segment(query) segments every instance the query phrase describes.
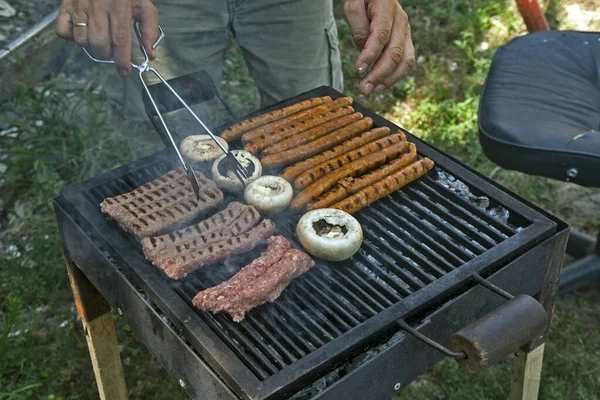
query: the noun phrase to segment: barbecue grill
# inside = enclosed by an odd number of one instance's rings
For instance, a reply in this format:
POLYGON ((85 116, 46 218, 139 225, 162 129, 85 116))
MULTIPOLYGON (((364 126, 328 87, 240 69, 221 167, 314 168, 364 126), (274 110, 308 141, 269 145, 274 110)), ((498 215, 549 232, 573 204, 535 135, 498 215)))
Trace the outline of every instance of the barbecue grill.
MULTIPOLYGON (((61 237, 78 308, 84 322, 89 322, 108 312, 107 300, 190 396, 205 399, 360 398, 387 399, 424 373, 447 353, 459 358, 465 354, 445 348, 452 336, 488 313, 505 328, 489 334, 493 343, 511 338, 513 346, 531 350, 544 342, 546 332, 520 332, 514 324, 527 325, 528 315, 512 315, 497 310, 510 295, 527 294, 536 297, 551 318, 569 226, 405 131, 409 140, 416 143, 419 155, 434 159, 436 168, 420 180, 360 211, 357 215, 364 232, 364 243, 353 259, 335 264, 318 261, 312 269, 293 281, 278 300, 250 311, 242 323, 235 323, 227 316, 202 312, 192 306, 191 299, 199 291, 229 278, 262 249, 201 270, 180 281, 171 281, 145 260, 139 243, 102 214, 99 205, 104 198, 127 192, 177 167, 177 159, 167 149, 63 190, 54 201, 61 237)), ((278 234, 282 234, 300 249, 294 233, 298 215, 282 214, 275 218, 278 234)), ((268 108, 275 109, 316 96, 342 97, 341 93, 323 86, 268 108)), ((375 120, 373 125, 401 129, 355 102, 354 109, 375 120)), ((111 372, 96 370, 98 383, 111 372)))

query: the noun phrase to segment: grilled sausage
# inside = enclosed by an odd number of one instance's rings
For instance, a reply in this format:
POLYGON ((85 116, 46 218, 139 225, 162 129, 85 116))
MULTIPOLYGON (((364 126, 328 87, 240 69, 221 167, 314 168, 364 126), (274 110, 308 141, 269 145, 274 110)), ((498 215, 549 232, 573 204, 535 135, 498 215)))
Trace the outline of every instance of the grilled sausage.
POLYGON ((319 106, 303 111, 288 118, 247 132, 242 135, 242 143, 245 144, 269 133, 279 132, 294 121, 306 120, 315 118, 328 113, 332 110, 351 106, 353 101, 352 97, 344 97, 331 102, 325 103, 319 106))
MULTIPOLYGON (((287 168, 278 175, 292 183, 301 173, 314 166, 360 147, 361 146, 383 137, 389 135, 390 129, 386 127, 379 127, 366 132, 357 137, 347 140, 339 145, 332 148, 316 156, 297 163, 287 168)), ((280 164, 284 166, 288 164, 280 164)))
POLYGON ((295 135, 280 142, 272 145, 264 149, 261 153, 263 155, 270 155, 298 147, 317 139, 325 135, 359 120, 364 116, 360 113, 356 112, 352 114, 336 119, 318 126, 300 134, 295 135))
POLYGON ((341 180, 335 188, 324 194, 314 201, 309 203, 307 207, 310 210, 322 208, 326 208, 338 202, 343 200, 347 197, 356 193, 370 185, 374 184, 382 179, 414 162, 416 158, 416 146, 410 142, 409 152, 403 154, 398 158, 383 166, 373 171, 358 178, 346 178, 341 180))
POLYGON ((357 193, 331 206, 333 208, 337 208, 352 214, 393 192, 398 190, 406 185, 422 176, 434 167, 434 162, 428 158, 423 158, 373 184, 363 189, 357 193))
POLYGON ((266 156, 261 159, 261 163, 265 168, 270 167, 276 168, 286 166, 323 152, 328 149, 356 136, 370 128, 373 122, 371 118, 364 118, 345 127, 304 145, 277 154, 266 156))
POLYGON ((295 210, 299 210, 309 202, 313 201, 337 184, 341 179, 359 176, 396 158, 407 150, 406 142, 398 142, 388 147, 358 159, 332 172, 309 186, 294 198, 291 204, 291 208, 295 210))
POLYGON ((255 139, 244 146, 245 150, 255 154, 262 151, 262 150, 271 145, 315 127, 332 120, 345 116, 354 112, 353 107, 344 107, 342 108, 333 109, 324 114, 310 119, 293 121, 286 126, 282 127, 276 131, 267 134, 255 139))
POLYGON ((332 102, 331 97, 326 96, 324 97, 314 98, 291 105, 281 109, 277 109, 261 115, 247 119, 231 126, 220 133, 220 137, 229 142, 239 139, 242 134, 251 130, 272 122, 277 121, 328 102, 332 102))
MULTIPOLYGON (((309 185, 320 179, 327 174, 352 162, 358 159, 388 146, 390 146, 401 141, 401 135, 391 135, 365 145, 355 150, 346 153, 340 156, 320 164, 303 173, 294 181, 294 185, 297 189, 301 190, 305 188, 309 185)), ((408 150, 409 144, 408 142, 404 142, 404 152, 408 150)))

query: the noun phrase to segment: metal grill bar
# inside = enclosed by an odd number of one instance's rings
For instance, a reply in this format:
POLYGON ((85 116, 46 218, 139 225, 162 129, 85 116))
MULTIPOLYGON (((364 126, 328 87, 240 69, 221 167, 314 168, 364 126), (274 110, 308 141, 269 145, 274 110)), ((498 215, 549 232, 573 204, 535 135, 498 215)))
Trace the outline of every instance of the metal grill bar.
POLYGON ((420 245, 413 240, 402 241, 397 236, 389 234, 389 228, 379 221, 385 221, 385 216, 378 211, 368 207, 362 215, 366 223, 371 224, 380 236, 380 240, 386 242, 386 248, 391 248, 395 254, 403 252, 408 254, 410 258, 419 260, 418 265, 425 267, 431 271, 435 271, 435 278, 432 272, 427 272, 423 269, 418 272, 432 280, 445 274, 445 273, 454 269, 454 267, 438 254, 430 250, 428 251, 422 244, 420 245), (436 265, 431 259, 433 259, 444 267, 445 271, 436 265), (383 236, 388 236, 388 240, 383 239, 383 236), (401 251, 395 249, 400 247, 401 251), (415 247, 419 247, 418 251, 415 247))
MULTIPOLYGON (((354 257, 354 261, 358 261, 364 268, 367 273, 371 276, 371 280, 388 294, 389 300, 394 303, 404 297, 399 294, 400 291, 406 292, 405 294, 411 293, 394 282, 393 276, 383 265, 390 266, 396 262, 382 253, 377 254, 377 257, 372 256, 375 246, 366 239, 363 243, 364 249, 360 250, 354 257)), ((418 286, 419 282, 413 279, 414 283, 418 286)), ((407 278, 411 279, 410 275, 406 275, 407 278)))
POLYGON ((264 337, 268 342, 272 346, 282 355, 282 363, 288 365, 292 363, 298 359, 298 356, 293 354, 282 344, 280 340, 273 335, 266 326, 261 323, 258 318, 250 318, 245 322, 245 327, 248 331, 252 332, 256 335, 264 337))
POLYGON ((386 215, 391 215, 392 211, 386 204, 382 203, 380 205, 381 211, 370 208, 367 211, 373 211, 380 221, 389 231, 389 235, 396 243, 404 241, 425 251, 435 255, 434 257, 443 259, 446 264, 450 265, 454 268, 463 264, 466 260, 462 259, 445 247, 441 245, 428 234, 419 227, 406 219, 400 214, 396 215, 395 223, 392 223, 386 215), (398 229, 402 239, 391 231, 398 229))
POLYGON ((321 311, 327 319, 336 321, 331 325, 337 336, 353 327, 337 314, 338 313, 353 319, 351 315, 346 312, 334 302, 330 302, 324 303, 309 290, 305 286, 305 282, 297 282, 298 293, 297 298, 301 299, 302 302, 310 307, 311 304, 306 302, 303 298, 308 298, 312 303, 312 304, 317 306, 317 309, 321 311), (342 327, 340 329, 336 328, 336 324, 342 327))
POLYGON ((496 245, 496 241, 494 241, 488 236, 478 231, 463 220, 455 216, 449 212, 442 206, 435 203, 430 200, 423 193, 409 185, 406 191, 414 197, 419 199, 422 203, 427 205, 429 209, 437 209, 440 215, 445 217, 446 222, 453 222, 453 226, 458 226, 462 232, 465 232, 465 235, 471 235, 477 238, 481 248, 486 249, 490 248, 496 245))
POLYGON ((239 325, 239 333, 248 338, 250 340, 245 340, 242 342, 251 348, 253 346, 263 354, 269 363, 267 367, 273 366, 274 368, 278 370, 282 368, 287 364, 283 359, 279 352, 278 353, 272 344, 267 342, 262 335, 252 328, 248 321, 245 322, 239 325))
POLYGON ((398 197, 404 200, 404 204, 416 214, 424 221, 426 221, 464 247, 476 255, 483 253, 487 249, 474 240, 468 240, 466 234, 455 227, 448 224, 438 214, 436 209, 436 213, 411 200, 405 192, 398 192, 398 197))
MULTIPOLYGON (((458 196, 451 190, 432 178, 426 175, 422 181, 423 184, 427 184, 430 188, 434 188, 439 193, 443 193, 442 196, 451 197, 456 205, 469 210, 471 214, 488 223, 489 225, 508 237, 509 237, 515 234, 515 229, 502 223, 496 219, 489 216, 481 209, 470 204, 464 199, 458 196)), ((523 220, 519 225, 524 226, 528 225, 532 221, 523 220)), ((514 217, 518 217, 514 211, 510 214, 514 217)))
MULTIPOLYGON (((300 306, 287 296, 283 299, 282 306, 287 308, 291 315, 296 315, 300 317, 300 319, 304 320, 304 327, 315 337, 318 342, 319 347, 326 343, 334 338, 325 328, 318 323, 315 318, 311 316, 307 313, 306 309, 299 307, 300 306)), ((313 312, 316 311, 312 309, 309 311, 313 312)))
POLYGON ((366 305, 365 300, 369 303, 368 307, 374 315, 386 308, 371 297, 371 293, 375 290, 363 280, 353 269, 348 263, 342 263, 342 267, 333 269, 337 277, 347 285, 351 287, 352 292, 360 296, 360 302, 366 305), (368 293, 364 290, 369 290, 369 293, 368 293))
POLYGON ((469 223, 481 232, 486 234, 497 242, 503 241, 505 239, 509 237, 497 229, 491 223, 487 223, 478 218, 464 208, 457 204, 454 200, 452 201, 438 193, 433 187, 421 181, 414 182, 413 188, 417 188, 431 199, 431 200, 444 207, 452 213, 458 216, 469 223))
MULTIPOLYGON (((285 329, 280 329, 272 322, 268 311, 261 310, 261 312, 257 312, 255 316, 251 320, 255 323, 259 325, 264 327, 264 329, 270 332, 272 336, 282 339, 276 342, 281 343, 281 341, 285 342, 286 349, 289 349, 290 353, 293 350, 295 359, 300 359, 306 355, 307 351, 302 349, 296 344, 294 340, 289 337, 285 329)), ((283 347, 283 343, 281 344, 283 347)))
POLYGON ((314 350, 322 346, 324 342, 312 331, 306 326, 306 322, 303 317, 302 313, 297 314, 292 312, 288 308, 285 303, 274 303, 274 305, 279 314, 283 316, 287 322, 293 323, 295 330, 306 340, 310 347, 314 350))
POLYGON ((473 258, 475 255, 459 244, 455 242, 455 240, 444 232, 436 227, 426 219, 421 219, 413 214, 413 210, 410 208, 399 203, 390 196, 390 197, 382 199, 383 204, 396 208, 399 212, 402 215, 415 226, 419 226, 421 230, 431 237, 435 237, 438 242, 444 243, 444 246, 464 260, 463 263, 473 258))
POLYGON ((384 310, 395 302, 384 295, 383 290, 389 294, 387 295, 393 295, 388 285, 384 286, 376 279, 381 279, 379 276, 369 269, 369 265, 374 264, 372 260, 368 260, 360 250, 352 259, 354 265, 349 265, 343 272, 347 274, 352 279, 364 290, 368 290, 371 295, 378 298, 380 302, 379 305, 384 310), (355 266, 359 268, 352 268, 355 266))
MULTIPOLYGON (((365 241, 362 243, 365 247, 365 251, 359 251, 358 255, 362 260, 366 260, 367 266, 370 261, 368 255, 375 254, 379 253, 377 258, 387 258, 383 261, 387 261, 387 268, 393 268, 397 273, 396 278, 402 281, 406 287, 400 289, 407 295, 424 286, 424 283, 406 269, 396 266, 396 262, 394 259, 383 254, 379 248, 373 245, 371 241, 377 241, 377 238, 373 235, 369 234, 365 232, 365 241), (368 250, 367 257, 363 254, 368 250)), ((384 276, 388 275, 385 272, 381 272, 384 276)), ((378 268, 377 272, 381 271, 381 268, 378 268)), ((401 261, 404 256, 400 256, 401 261)), ((403 266, 408 264, 403 262, 403 266)), ((384 264, 380 261, 380 265, 384 264)))
POLYGON ((308 274, 303 281, 323 297, 330 299, 330 303, 337 307, 346 318, 351 320, 353 323, 358 324, 371 316, 376 314, 376 312, 356 296, 353 292, 348 290, 345 286, 339 286, 330 282, 328 282, 320 287, 317 287, 313 280, 317 275, 321 275, 323 280, 328 281, 326 275, 320 271, 319 267, 313 267, 313 274, 308 274), (348 298, 344 297, 331 289, 331 285, 337 287, 339 291, 345 294, 348 298), (344 302, 346 307, 343 307, 339 304, 344 302), (361 312, 355 303, 364 311, 361 312), (354 303, 350 301, 350 299, 354 301, 354 303))
POLYGON ((402 243, 398 243, 402 251, 397 250, 396 248, 392 247, 390 243, 381 236, 386 234, 385 229, 374 218, 365 218, 365 222, 371 224, 376 232, 369 232, 369 238, 377 243, 386 250, 393 254, 393 258, 410 260, 417 263, 417 266, 409 262, 407 264, 414 275, 418 277, 420 281, 428 283, 445 274, 445 272, 430 262, 419 253, 402 243))

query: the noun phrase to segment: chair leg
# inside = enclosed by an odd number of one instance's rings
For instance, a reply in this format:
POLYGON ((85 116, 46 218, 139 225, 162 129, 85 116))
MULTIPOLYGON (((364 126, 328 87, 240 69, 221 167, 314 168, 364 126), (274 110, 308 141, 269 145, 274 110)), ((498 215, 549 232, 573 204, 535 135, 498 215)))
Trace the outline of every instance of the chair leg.
POLYGON ((543 359, 544 348, 545 344, 543 343, 531 351, 522 351, 517 355, 512 383, 510 400, 537 400, 539 391, 543 359))
POLYGON ((99 393, 101 400, 124 400, 128 397, 123 369, 118 350, 114 321, 110 312, 110 305, 74 263, 67 259, 67 269, 76 307, 82 321, 99 393))
POLYGON ((517 0, 517 4, 520 12, 523 18, 529 32, 544 31, 549 30, 549 25, 545 16, 537 0, 517 0))

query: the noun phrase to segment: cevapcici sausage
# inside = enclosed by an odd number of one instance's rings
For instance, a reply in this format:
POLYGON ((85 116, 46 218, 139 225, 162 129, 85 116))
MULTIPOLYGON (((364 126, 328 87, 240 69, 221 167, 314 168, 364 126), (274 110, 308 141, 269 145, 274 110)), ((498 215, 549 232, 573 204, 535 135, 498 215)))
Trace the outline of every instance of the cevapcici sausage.
POLYGON ((327 113, 332 110, 344 107, 348 107, 352 105, 353 101, 352 97, 344 97, 334 101, 325 103, 319 106, 309 109, 268 125, 263 126, 247 132, 242 135, 242 143, 245 144, 262 136, 270 133, 279 132, 288 125, 295 121, 311 119, 318 117, 327 113))
POLYGON ((283 167, 289 165, 306 158, 311 157, 358 135, 367 130, 372 126, 373 120, 370 118, 364 118, 345 127, 328 134, 316 140, 295 148, 279 153, 267 156, 261 159, 261 163, 264 168, 273 167, 271 168, 283 167))
POLYGON ((402 141, 407 141, 406 135, 400 130, 398 130, 397 133, 399 135, 402 137, 402 141))
POLYGON ((331 121, 318 126, 300 134, 293 136, 266 148, 260 153, 263 155, 270 155, 298 147, 317 139, 325 135, 359 120, 363 118, 362 114, 357 112, 331 121))
POLYGON ((360 146, 389 135, 390 129, 386 127, 379 127, 366 132, 357 137, 348 140, 316 156, 297 163, 287 168, 278 175, 289 182, 293 182, 301 173, 314 166, 360 147, 360 146))
MULTIPOLYGON (((305 188, 309 185, 320 179, 327 174, 352 162, 359 158, 360 158, 394 144, 400 142, 401 136, 399 135, 391 135, 367 144, 355 150, 346 153, 340 156, 320 164, 304 172, 294 181, 294 185, 296 188, 301 190, 305 188)), ((407 151, 409 146, 409 142, 405 142, 405 151, 407 151)))
POLYGON ((326 175, 306 188, 293 199, 291 203, 291 208, 295 210, 299 210, 309 202, 315 200, 324 193, 336 185, 341 179, 359 176, 388 162, 396 158, 401 154, 406 151, 407 147, 406 142, 399 142, 390 146, 360 158, 326 175))
POLYGON ((344 199, 377 182, 391 174, 401 169, 414 162, 416 158, 416 146, 410 142, 409 152, 403 154, 398 158, 383 166, 369 173, 357 178, 346 178, 341 180, 335 188, 327 192, 314 201, 309 203, 307 207, 310 210, 322 208, 326 208, 344 199))
POLYGON ((246 132, 274 121, 280 120, 285 118, 328 102, 332 102, 331 97, 327 96, 324 97, 314 98, 294 104, 284 108, 274 110, 258 116, 247 119, 231 126, 220 133, 220 137, 229 142, 239 139, 240 136, 246 132))
POLYGON ((367 187, 342 201, 330 206, 333 208, 337 208, 352 214, 381 198, 400 189, 409 183, 419 178, 434 167, 434 162, 428 158, 424 158, 402 169, 367 187))
POLYGON ((301 119, 290 123, 270 133, 261 136, 245 144, 244 148, 245 150, 253 153, 257 153, 269 146, 285 139, 306 131, 327 122, 350 114, 354 112, 353 107, 343 107, 330 110, 325 114, 309 119, 301 119))

